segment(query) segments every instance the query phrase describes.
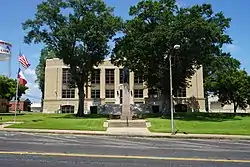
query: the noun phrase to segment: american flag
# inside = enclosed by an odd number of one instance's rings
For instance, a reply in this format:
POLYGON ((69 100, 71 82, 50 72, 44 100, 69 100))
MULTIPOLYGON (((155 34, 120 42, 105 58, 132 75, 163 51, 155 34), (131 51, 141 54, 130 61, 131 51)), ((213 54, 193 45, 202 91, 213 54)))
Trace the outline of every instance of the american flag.
POLYGON ((26 57, 20 53, 19 56, 19 58, 18 59, 20 64, 22 64, 22 65, 26 70, 30 65, 26 57))

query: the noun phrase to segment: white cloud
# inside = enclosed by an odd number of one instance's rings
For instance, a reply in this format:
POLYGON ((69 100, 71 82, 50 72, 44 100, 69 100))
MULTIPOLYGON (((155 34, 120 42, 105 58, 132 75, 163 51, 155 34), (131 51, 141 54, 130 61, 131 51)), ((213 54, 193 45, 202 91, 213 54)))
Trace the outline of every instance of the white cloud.
POLYGON ((24 98, 28 98, 32 101, 30 102, 40 102, 41 96, 41 92, 37 83, 35 82, 37 78, 35 73, 35 69, 29 68, 25 70, 24 69, 24 74, 27 81, 27 87, 30 89, 26 90, 26 95, 25 93, 24 98))

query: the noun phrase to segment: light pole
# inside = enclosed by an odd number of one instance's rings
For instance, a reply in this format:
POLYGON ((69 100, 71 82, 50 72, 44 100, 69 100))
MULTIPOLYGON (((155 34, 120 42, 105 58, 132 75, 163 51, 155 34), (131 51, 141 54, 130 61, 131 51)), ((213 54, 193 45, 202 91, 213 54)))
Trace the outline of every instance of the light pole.
MULTIPOLYGON (((171 55, 171 51, 168 56, 169 60, 169 65, 170 81, 170 103, 171 119, 171 132, 173 136, 175 134, 174 129, 174 118, 173 103, 173 94, 172 90, 173 92, 172 88, 173 90, 172 85, 172 70, 171 55)), ((176 50, 180 49, 180 45, 174 45, 173 49, 176 50)))

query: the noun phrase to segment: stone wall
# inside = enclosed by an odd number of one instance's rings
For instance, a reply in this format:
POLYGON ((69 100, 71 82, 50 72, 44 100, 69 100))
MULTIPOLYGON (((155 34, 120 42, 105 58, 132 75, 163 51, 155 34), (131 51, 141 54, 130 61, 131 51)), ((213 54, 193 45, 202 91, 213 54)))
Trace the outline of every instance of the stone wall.
MULTIPOLYGON (((98 105, 98 114, 108 114, 117 115, 121 115, 122 111, 122 105, 118 104, 105 104, 103 105, 98 105)), ((130 110, 132 114, 143 114, 152 113, 152 107, 151 105, 143 104, 131 104, 130 106, 130 110)))

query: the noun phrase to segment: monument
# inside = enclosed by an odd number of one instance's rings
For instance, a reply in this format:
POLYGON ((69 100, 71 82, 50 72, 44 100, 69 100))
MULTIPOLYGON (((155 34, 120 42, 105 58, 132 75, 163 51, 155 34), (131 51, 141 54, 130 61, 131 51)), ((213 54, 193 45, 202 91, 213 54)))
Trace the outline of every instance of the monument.
POLYGON ((132 120, 132 114, 130 108, 130 95, 129 78, 129 69, 126 67, 124 67, 123 70, 123 93, 122 97, 123 95, 122 101, 123 99, 122 104, 122 112, 121 119, 124 120, 132 120))

